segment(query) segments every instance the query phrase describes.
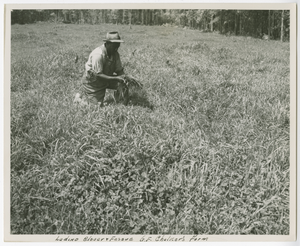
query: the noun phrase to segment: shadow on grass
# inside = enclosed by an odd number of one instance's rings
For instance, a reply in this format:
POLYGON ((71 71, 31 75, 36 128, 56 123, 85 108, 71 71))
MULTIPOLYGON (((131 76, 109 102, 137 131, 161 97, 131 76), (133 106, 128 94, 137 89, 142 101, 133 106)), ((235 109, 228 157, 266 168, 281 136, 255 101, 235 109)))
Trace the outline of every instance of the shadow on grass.
MULTIPOLYGON (((149 101, 146 91, 138 89, 134 89, 130 91, 129 101, 128 106, 132 106, 131 105, 135 106, 139 106, 151 109, 152 110, 154 109, 154 105, 149 101)), ((111 96, 104 101, 108 105, 114 104, 116 103, 114 98, 115 97, 111 96)))

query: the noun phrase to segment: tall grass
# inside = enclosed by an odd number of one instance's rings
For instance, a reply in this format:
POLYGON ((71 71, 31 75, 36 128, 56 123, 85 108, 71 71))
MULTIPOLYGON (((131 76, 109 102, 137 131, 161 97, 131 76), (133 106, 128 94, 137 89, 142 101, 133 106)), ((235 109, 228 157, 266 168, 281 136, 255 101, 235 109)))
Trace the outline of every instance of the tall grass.
POLYGON ((11 232, 18 234, 233 234, 289 234, 289 44, 274 41, 250 40, 240 37, 224 37, 220 35, 176 28, 159 27, 110 25, 77 25, 34 24, 12 26, 11 85, 11 232), (119 51, 127 73, 139 79, 144 85, 144 90, 131 91, 131 102, 126 106, 113 103, 111 91, 106 96, 107 107, 102 108, 73 104, 74 95, 78 90, 85 62, 90 52, 102 42, 102 38, 108 30, 119 30, 124 41, 119 51), (78 63, 73 62, 76 55, 80 58, 78 63))

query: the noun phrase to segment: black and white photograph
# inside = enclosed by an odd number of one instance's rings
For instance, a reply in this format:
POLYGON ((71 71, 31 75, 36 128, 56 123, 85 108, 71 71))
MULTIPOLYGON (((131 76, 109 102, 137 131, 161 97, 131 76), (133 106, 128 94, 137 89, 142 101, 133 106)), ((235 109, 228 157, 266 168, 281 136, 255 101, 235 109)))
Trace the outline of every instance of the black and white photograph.
POLYGON ((252 240, 266 236, 282 237, 287 241, 296 240, 296 114, 296 67, 290 63, 295 56, 290 43, 295 44, 295 4, 278 5, 267 4, 237 5, 216 5, 186 4, 144 5, 114 4, 47 6, 13 5, 7 4, 5 17, 9 19, 9 57, 5 83, 9 93, 9 163, 4 163, 9 169, 6 174, 7 188, 6 225, 7 241, 19 241, 18 236, 52 236, 51 242, 117 242, 121 241, 154 242, 196 242, 219 241, 218 236, 243 236, 252 236, 252 240))

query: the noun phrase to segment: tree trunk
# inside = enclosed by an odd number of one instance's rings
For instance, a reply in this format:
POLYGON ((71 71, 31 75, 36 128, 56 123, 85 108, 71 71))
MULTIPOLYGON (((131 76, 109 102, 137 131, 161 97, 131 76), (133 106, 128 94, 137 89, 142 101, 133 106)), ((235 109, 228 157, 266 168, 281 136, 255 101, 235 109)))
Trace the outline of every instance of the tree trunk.
POLYGON ((284 21, 283 23, 284 19, 284 10, 282 10, 281 21, 281 42, 283 42, 284 32, 284 21))
POLYGON ((152 14, 152 10, 149 10, 149 25, 152 25, 153 23, 152 14))
POLYGON ((106 10, 103 9, 102 12, 102 23, 106 23, 106 10))
POLYGON ((259 12, 255 11, 255 15, 253 15, 253 26, 252 35, 255 37, 257 37, 257 27, 258 13, 259 12))
POLYGON ((159 21, 159 25, 160 25, 164 24, 162 22, 164 14, 164 12, 165 11, 161 10, 159 21))
POLYGON ((127 10, 123 9, 122 18, 122 24, 125 24, 125 21, 126 11, 127 10))
POLYGON ((223 31, 222 29, 223 27, 222 21, 223 23, 223 10, 220 10, 220 15, 219 26, 219 30, 222 35, 223 31))
POLYGON ((242 35, 242 13, 240 13, 240 14, 239 18, 240 16, 239 27, 239 34, 242 35))
POLYGON ((131 26, 132 14, 132 10, 129 10, 129 24, 131 30, 131 26))
POLYGON ((271 35, 274 40, 274 32, 273 31, 275 23, 275 11, 273 11, 272 18, 271 31, 271 35))
POLYGON ((268 16, 268 38, 270 39, 271 30, 270 23, 270 18, 271 18, 270 14, 270 10, 269 9, 268 16))
POLYGON ((235 17, 234 28, 234 32, 236 36, 237 34, 237 11, 235 11, 235 17))
POLYGON ((95 9, 93 9, 91 15, 91 24, 94 25, 95 23, 95 16, 96 18, 95 13, 95 9))
POLYGON ((59 14, 59 10, 56 11, 55 22, 57 23, 58 22, 59 14))
POLYGON ((147 25, 151 25, 151 10, 147 10, 147 25))
POLYGON ((144 10, 141 10, 141 24, 144 25, 144 10))
POLYGON ((156 18, 155 14, 155 10, 153 10, 152 15, 152 24, 155 25, 156 25, 156 19, 155 16, 156 18))
POLYGON ((99 12, 99 18, 101 24, 103 21, 103 13, 101 9, 99 12))
POLYGON ((215 15, 211 14, 211 29, 210 27, 211 31, 212 33, 214 29, 213 28, 213 20, 214 16, 215 15))
POLYGON ((138 10, 138 20, 139 24, 138 22, 139 26, 141 23, 141 10, 138 10))

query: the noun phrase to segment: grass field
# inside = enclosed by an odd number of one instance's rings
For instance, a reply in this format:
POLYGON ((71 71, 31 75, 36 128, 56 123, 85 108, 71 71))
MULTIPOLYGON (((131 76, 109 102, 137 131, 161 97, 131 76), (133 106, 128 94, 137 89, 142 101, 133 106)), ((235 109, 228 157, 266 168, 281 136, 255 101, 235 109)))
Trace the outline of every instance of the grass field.
POLYGON ((266 41, 242 37, 227 37, 214 33, 204 33, 194 30, 166 27, 99 25, 69 25, 40 23, 29 25, 13 25, 11 39, 11 230, 12 234, 247 234, 276 235, 289 234, 289 119, 290 83, 289 43, 266 41), (128 106, 113 103, 112 92, 107 93, 106 101, 107 105, 103 108, 73 104, 74 96, 78 90, 85 63, 90 52, 101 43, 106 31, 118 30, 125 41, 119 50, 126 73, 140 80, 144 86, 143 90, 131 91, 131 101, 128 106), (80 60, 75 64, 74 59, 77 54, 80 60))

